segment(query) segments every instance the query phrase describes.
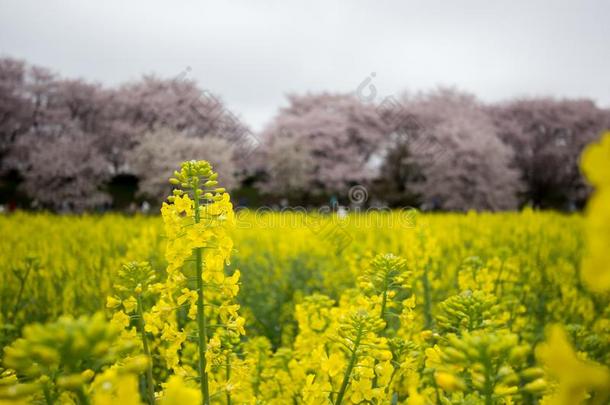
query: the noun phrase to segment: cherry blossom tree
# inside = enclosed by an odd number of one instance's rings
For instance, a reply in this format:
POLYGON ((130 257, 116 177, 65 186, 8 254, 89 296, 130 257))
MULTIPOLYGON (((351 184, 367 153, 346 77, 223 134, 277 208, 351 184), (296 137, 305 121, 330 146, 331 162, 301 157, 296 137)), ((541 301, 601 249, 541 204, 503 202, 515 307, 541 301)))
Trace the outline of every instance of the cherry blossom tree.
POLYGON ((25 93, 25 81, 26 71, 25 62, 9 58, 0 58, 0 172, 2 171, 4 158, 5 158, 11 146, 17 139, 21 135, 29 130, 30 125, 28 120, 31 115, 32 106, 25 93))
POLYGON ((117 173, 130 170, 124 166, 126 162, 121 152, 128 151, 137 146, 143 136, 147 133, 165 128, 193 137, 213 137, 226 139, 238 145, 239 138, 250 130, 229 110, 218 96, 203 90, 193 81, 180 76, 172 79, 164 79, 153 76, 144 76, 142 79, 123 85, 109 96, 115 106, 115 115, 110 119, 111 124, 102 140, 101 149, 110 156, 115 163, 117 173))
MULTIPOLYGON (((610 127, 610 111, 599 108, 591 100, 560 100, 549 98, 530 98, 483 106, 474 96, 451 89, 442 89, 396 98, 386 98, 377 106, 350 94, 324 93, 292 95, 261 134, 253 134, 219 97, 206 91, 184 74, 169 79, 149 75, 117 87, 107 87, 80 79, 63 79, 50 70, 10 58, 0 58, 0 192, 20 189, 43 206, 81 210, 111 203, 108 186, 123 177, 137 176, 140 195, 158 202, 166 193, 167 171, 185 159, 208 159, 217 165, 226 185, 238 189, 246 175, 264 193, 276 198, 290 197, 297 202, 320 202, 332 195, 347 201, 348 188, 357 184, 369 187, 369 198, 395 206, 413 205, 450 210, 489 210, 512 209, 528 203, 540 207, 571 209, 581 206, 590 192, 578 169, 578 159, 585 145, 595 140, 603 129, 610 127)), ((2 202, 11 199, 2 194, 2 202)))
POLYGON ((217 161, 228 170, 227 177, 234 183, 234 172, 238 171, 233 162, 243 163, 243 138, 250 132, 218 97, 201 89, 194 81, 181 78, 165 79, 149 76, 116 88, 107 88, 78 79, 62 79, 49 70, 4 57, 0 62, 0 174, 11 172, 23 179, 22 187, 31 197, 46 206, 57 208, 61 199, 65 205, 80 209, 108 203, 107 183, 114 178, 139 172, 143 191, 155 194, 148 175, 153 172, 142 166, 147 163, 151 168, 161 159, 171 159, 170 166, 177 166, 176 156, 195 155, 200 152, 212 154, 211 161, 217 161), (161 129, 170 129, 175 136, 165 137, 162 141, 176 144, 154 146, 154 139, 160 140, 162 136, 153 137, 145 135, 161 129), (141 152, 147 151, 148 160, 133 159, 135 147, 141 152), (79 170, 87 177, 91 187, 74 178, 79 170), (47 195, 49 189, 41 181, 58 189, 54 197, 47 195), (133 171, 130 163, 138 165, 133 171))
POLYGON ((289 106, 280 110, 272 122, 260 136, 263 144, 260 149, 263 157, 260 169, 266 174, 263 189, 276 194, 281 194, 288 189, 298 188, 312 194, 343 194, 351 184, 369 182, 376 174, 370 163, 379 142, 384 136, 387 129, 380 119, 374 105, 362 103, 357 97, 347 94, 320 93, 322 94, 293 95, 288 97, 289 106), (296 177, 289 179, 289 173, 294 173, 299 170, 304 170, 296 177))
POLYGON ((171 188, 167 180, 172 174, 176 167, 179 167, 181 162, 188 160, 208 160, 214 167, 215 171, 220 173, 223 186, 230 190, 237 185, 237 170, 233 159, 234 147, 227 139, 211 136, 201 138, 190 136, 180 132, 166 128, 161 128, 144 135, 143 139, 129 154, 128 161, 133 173, 139 178, 139 191, 142 196, 158 204, 171 192, 171 188))
POLYGON ((22 172, 24 179, 23 187, 36 204, 48 208, 59 210, 81 211, 111 204, 110 197, 102 187, 109 179, 108 163, 92 144, 92 137, 76 130, 72 133, 66 134, 56 139, 44 138, 38 138, 35 143, 27 139, 36 135, 30 134, 20 138, 19 142, 27 144, 28 152, 27 166, 22 172))
POLYGON ((261 191, 285 197, 291 196, 302 197, 304 193, 316 180, 315 174, 316 164, 309 143, 303 138, 298 138, 285 133, 284 136, 278 136, 270 137, 264 147, 259 152, 257 156, 260 163, 266 170, 265 179, 260 184, 261 191))
POLYGON ((490 107, 490 113, 499 129, 499 136, 514 149, 514 161, 519 170, 525 186, 521 198, 523 203, 530 203, 537 207, 566 209, 584 205, 589 190, 579 170, 579 158, 584 147, 598 138, 604 129, 610 128, 609 111, 598 108, 591 100, 561 100, 550 98, 534 98, 513 101, 490 107))
POLYGON ((383 113, 401 117, 393 121, 395 126, 392 136, 386 140, 385 160, 381 176, 393 177, 392 182, 406 192, 417 194, 423 207, 448 210, 502 210, 517 208, 517 193, 521 187, 516 169, 512 167, 513 151, 500 140, 494 123, 474 96, 451 89, 442 88, 434 91, 413 96, 405 95, 402 100, 383 113))

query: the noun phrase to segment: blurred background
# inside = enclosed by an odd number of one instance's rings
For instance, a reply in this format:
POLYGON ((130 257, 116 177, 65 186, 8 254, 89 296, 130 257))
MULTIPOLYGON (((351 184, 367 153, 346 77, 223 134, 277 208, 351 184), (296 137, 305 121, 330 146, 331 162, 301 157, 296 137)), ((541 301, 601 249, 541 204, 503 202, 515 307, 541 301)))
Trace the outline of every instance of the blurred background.
POLYGON ((61 0, 50 2, 0 0, 0 208, 6 212, 16 208, 65 212, 154 211, 171 189, 166 180, 183 159, 211 160, 238 206, 318 206, 329 203, 350 204, 350 191, 356 186, 367 193, 363 205, 378 207, 417 207, 424 210, 515 210, 524 206, 571 211, 582 209, 590 191, 579 170, 579 154, 610 125, 610 23, 610 3, 603 1, 460 1, 397 1, 279 2, 129 1, 84 2, 61 0))

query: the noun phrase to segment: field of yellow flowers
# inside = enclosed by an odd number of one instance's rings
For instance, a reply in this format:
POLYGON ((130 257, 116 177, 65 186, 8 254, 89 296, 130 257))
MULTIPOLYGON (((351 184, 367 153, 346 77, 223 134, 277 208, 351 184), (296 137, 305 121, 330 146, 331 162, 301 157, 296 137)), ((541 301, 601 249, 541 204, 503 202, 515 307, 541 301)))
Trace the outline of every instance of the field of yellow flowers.
POLYGON ((0 323, 1 329, 0 404, 350 404, 608 404, 610 394, 610 134, 584 152, 582 167, 595 190, 583 216, 525 210, 518 213, 421 214, 411 211, 352 213, 348 215, 236 211, 208 162, 185 162, 170 181, 176 187, 158 217, 108 215, 60 216, 19 213, 0 217, 0 323))

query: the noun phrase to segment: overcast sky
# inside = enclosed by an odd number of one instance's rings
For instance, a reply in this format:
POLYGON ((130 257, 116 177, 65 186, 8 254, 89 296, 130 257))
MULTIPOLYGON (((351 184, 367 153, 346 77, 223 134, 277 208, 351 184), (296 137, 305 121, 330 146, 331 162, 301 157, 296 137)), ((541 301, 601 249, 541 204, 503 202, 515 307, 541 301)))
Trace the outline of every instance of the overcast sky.
POLYGON ((560 0, 538 1, 440 1, 388 1, 324 0, 283 1, 123 0, 0 0, 0 55, 20 58, 48 67, 67 77, 80 77, 108 84, 115 84, 138 78, 144 72, 172 78, 190 67, 190 74, 203 87, 221 96, 232 110, 256 130, 262 128, 285 102, 285 93, 328 90, 333 91, 353 91, 374 71, 379 98, 406 90, 423 90, 439 85, 453 85, 476 94, 488 102, 516 96, 543 95, 592 98, 605 107, 610 107, 610 1, 560 0))

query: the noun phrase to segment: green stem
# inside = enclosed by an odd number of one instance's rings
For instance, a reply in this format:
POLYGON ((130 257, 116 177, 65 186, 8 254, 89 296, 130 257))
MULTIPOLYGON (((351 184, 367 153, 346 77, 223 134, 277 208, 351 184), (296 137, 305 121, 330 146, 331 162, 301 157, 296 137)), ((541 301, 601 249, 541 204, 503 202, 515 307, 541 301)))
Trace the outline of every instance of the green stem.
MULTIPOLYGON (((209 405, 209 396, 208 377, 206 369, 206 359, 205 355, 207 350, 207 328, 204 310, 203 266, 202 259, 202 248, 195 248, 195 256, 197 284, 197 315, 199 354, 199 367, 200 385, 202 396, 202 401, 203 405, 209 405)), ((200 213, 199 194, 197 190, 198 185, 195 183, 194 192, 194 205, 195 215, 194 219, 196 224, 200 222, 200 213)))
POLYGON ((147 357, 149 361, 149 364, 146 371, 146 382, 148 398, 148 402, 150 405, 154 405, 155 398, 154 387, 154 383, 152 371, 152 358, 148 344, 145 329, 145 324, 143 316, 143 306, 141 297, 138 293, 137 298, 138 328, 141 336, 143 347, 144 353, 147 357))
POLYGON ((48 384, 45 383, 43 387, 43 394, 47 405, 53 405, 53 401, 52 400, 51 395, 48 384))
POLYGON ((499 271, 494 284, 494 295, 497 295, 498 293, 498 289, 500 285, 501 281, 501 277, 505 266, 504 265, 504 260, 503 260, 500 267, 499 271))
POLYGON ((486 352, 483 357, 484 358, 485 378, 484 388, 485 394, 485 405, 493 405, 493 396, 492 398, 493 393, 492 368, 491 362, 488 357, 486 352))
POLYGON ((10 319, 8 323, 13 323, 16 318, 17 313, 21 305, 21 301, 25 287, 27 279, 28 279, 32 266, 30 265, 29 264, 26 272, 23 278, 19 277, 18 277, 20 282, 20 286, 16 301, 13 310, 12 314, 10 314, 10 319))
POLYGON ((438 405, 442 405, 441 397, 440 396, 440 392, 435 380, 433 376, 432 380, 434 389, 435 389, 436 403, 438 405))
POLYGON ((260 393, 259 389, 262 378, 261 373, 262 375, 263 367, 263 354, 259 350, 258 355, 258 359, 256 365, 256 371, 252 383, 255 396, 258 396, 260 393))
POLYGON ((424 307, 425 325, 425 329, 431 329, 432 325, 431 297, 429 280, 428 275, 429 264, 426 264, 422 275, 422 279, 424 299, 424 307))
MULTIPOLYGON (((228 384, 231 374, 230 353, 227 353, 225 367, 226 365, 226 380, 228 384)), ((227 390, 226 395, 227 405, 231 405, 232 404, 231 395, 229 390, 227 390)))
POLYGON ((362 335, 362 329, 359 329, 356 338, 354 342, 354 346, 350 360, 345 372, 343 380, 338 394, 337 399, 334 405, 339 405, 342 403, 345 392, 349 383, 350 378, 351 374, 356 362, 357 358, 357 351, 359 347, 362 335))
POLYGON ((385 312, 387 301, 387 287, 385 288, 383 292, 382 298, 381 311, 380 316, 381 320, 385 321, 385 312))
POLYGON ((90 403, 89 399, 85 393, 82 387, 81 387, 76 390, 76 393, 79 405, 89 405, 90 403))

